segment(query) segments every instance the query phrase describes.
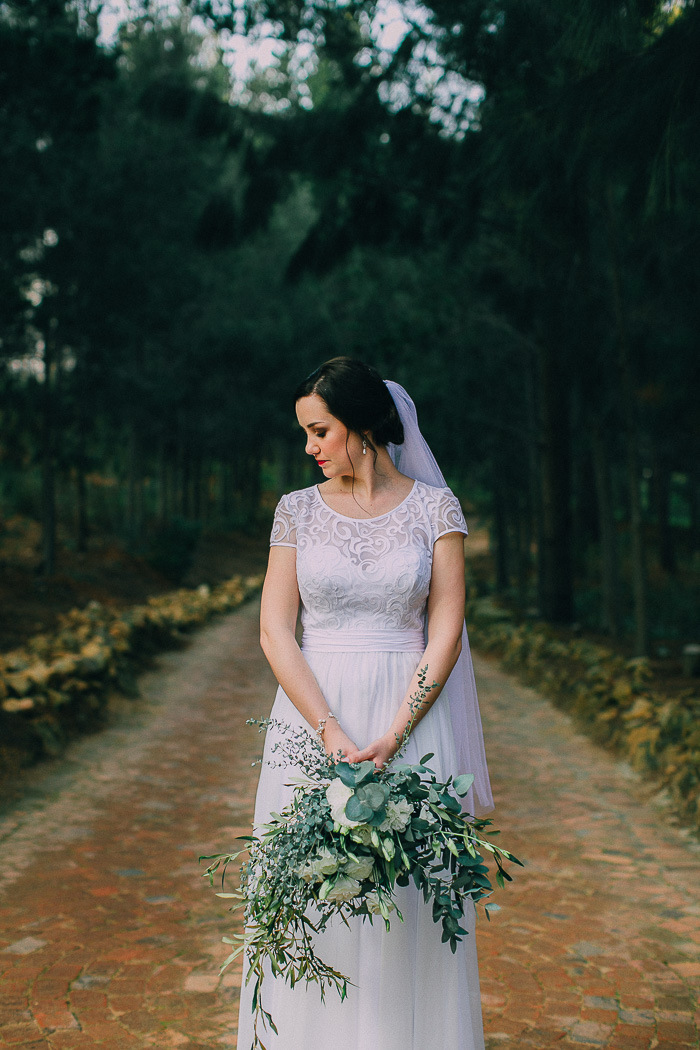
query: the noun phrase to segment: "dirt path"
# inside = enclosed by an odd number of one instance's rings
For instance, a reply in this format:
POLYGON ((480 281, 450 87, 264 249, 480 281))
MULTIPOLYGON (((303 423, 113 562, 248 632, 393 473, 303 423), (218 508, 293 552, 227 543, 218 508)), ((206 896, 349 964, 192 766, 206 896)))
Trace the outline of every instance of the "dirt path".
MULTIPOLYGON (((74 745, 66 761, 40 779, 22 804, 0 822, 0 1046, 59 1050, 181 1047, 196 1050, 235 1046, 237 974, 218 975, 228 914, 201 877, 198 855, 225 849, 249 826, 257 771, 250 766, 261 741, 243 721, 268 710, 275 686, 257 646, 257 607, 252 604, 198 633, 189 649, 162 657, 160 669, 141 678, 144 699, 128 722, 74 745)), ((504 909, 490 925, 480 923, 479 936, 487 1045, 492 1048, 549 1047, 677 1048, 698 1046, 697 996, 700 980, 700 854, 693 842, 644 799, 634 776, 573 731, 566 717, 482 660, 477 668, 500 822, 509 845, 529 863, 500 901, 504 909)))

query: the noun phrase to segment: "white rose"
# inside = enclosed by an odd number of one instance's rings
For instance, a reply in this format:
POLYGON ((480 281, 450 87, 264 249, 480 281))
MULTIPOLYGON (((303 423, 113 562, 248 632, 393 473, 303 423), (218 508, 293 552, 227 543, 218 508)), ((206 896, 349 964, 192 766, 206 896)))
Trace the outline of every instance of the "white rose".
POLYGON ((345 807, 349 799, 354 793, 354 789, 346 785, 337 777, 328 786, 326 790, 326 796, 330 806, 332 819, 336 822, 347 827, 355 827, 362 822, 348 818, 345 814, 345 807))
POLYGON ((337 879, 326 896, 326 900, 339 903, 349 901, 358 895, 360 890, 360 884, 356 879, 341 875, 337 879))
POLYGON ((325 847, 309 859, 301 870, 300 875, 307 883, 312 882, 322 882, 326 877, 335 873, 339 866, 339 861, 337 856, 325 847))
POLYGON ((374 860, 370 857, 362 857, 357 860, 349 859, 344 866, 343 873, 354 879, 361 881, 369 878, 372 872, 374 865, 374 860))
POLYGON ((406 799, 401 798, 397 801, 391 800, 387 803, 385 820, 379 826, 379 830, 385 832, 390 830, 397 831, 403 831, 407 826, 413 814, 413 807, 406 799))
POLYGON ((319 852, 316 856, 315 862, 318 872, 324 876, 332 875, 338 869, 339 863, 339 859, 336 854, 324 847, 319 852))
POLYGON ((361 824, 350 831, 349 835, 350 839, 365 846, 370 845, 372 841, 372 837, 371 834, 372 830, 370 826, 366 824, 361 824))
POLYGON ((382 914, 386 917, 390 913, 395 910, 395 904, 390 899, 384 898, 382 901, 376 891, 372 891, 364 897, 370 914, 382 914))

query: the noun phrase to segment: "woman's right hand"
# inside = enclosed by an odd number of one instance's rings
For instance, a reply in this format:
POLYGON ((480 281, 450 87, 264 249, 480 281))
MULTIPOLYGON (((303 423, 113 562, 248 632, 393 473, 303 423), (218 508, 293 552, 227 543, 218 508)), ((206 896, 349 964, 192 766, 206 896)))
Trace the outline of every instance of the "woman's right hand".
POLYGON ((336 720, 329 718, 326 722, 323 735, 323 743, 327 754, 332 757, 337 759, 339 755, 344 761, 352 761, 351 755, 358 753, 357 745, 350 739, 336 720))

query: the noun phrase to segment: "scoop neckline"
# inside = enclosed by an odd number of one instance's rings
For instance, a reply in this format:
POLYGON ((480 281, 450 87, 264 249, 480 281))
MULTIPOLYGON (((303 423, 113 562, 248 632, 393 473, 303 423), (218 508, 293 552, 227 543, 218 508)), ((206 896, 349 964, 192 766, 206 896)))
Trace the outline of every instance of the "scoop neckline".
POLYGON ((327 510, 336 516, 345 520, 363 522, 369 522, 378 520, 387 516, 400 509, 409 499, 413 494, 417 485, 417 480, 414 480, 411 488, 404 499, 393 508, 382 514, 367 518, 361 518, 349 516, 335 510, 327 504, 322 495, 318 484, 314 485, 314 489, 318 499, 327 510))

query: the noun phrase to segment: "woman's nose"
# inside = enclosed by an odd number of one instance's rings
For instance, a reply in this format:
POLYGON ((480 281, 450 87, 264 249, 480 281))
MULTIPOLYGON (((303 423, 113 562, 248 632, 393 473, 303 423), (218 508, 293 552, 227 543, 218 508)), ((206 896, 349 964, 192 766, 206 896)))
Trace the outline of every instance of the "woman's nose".
POLYGON ((318 442, 316 438, 309 437, 306 446, 306 450, 307 454, 311 455, 315 455, 319 452, 319 447, 318 442))

